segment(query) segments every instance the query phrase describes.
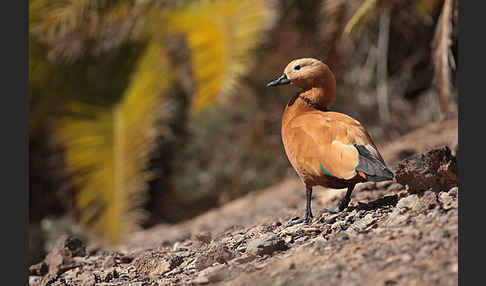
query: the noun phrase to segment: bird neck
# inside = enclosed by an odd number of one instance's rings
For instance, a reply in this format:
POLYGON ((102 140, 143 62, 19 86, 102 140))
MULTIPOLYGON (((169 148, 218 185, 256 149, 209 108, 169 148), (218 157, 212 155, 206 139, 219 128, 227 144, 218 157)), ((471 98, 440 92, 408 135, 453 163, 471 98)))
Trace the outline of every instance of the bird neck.
POLYGON ((317 104, 326 108, 327 108, 333 104, 335 97, 335 93, 336 81, 333 73, 327 68, 324 73, 319 77, 315 79, 310 83, 309 88, 305 88, 301 95, 309 99, 313 102, 317 104))
POLYGON ((323 109, 327 110, 329 106, 333 103, 335 96, 335 91, 333 85, 328 85, 324 86, 320 86, 311 88, 303 91, 298 94, 298 96, 301 100, 305 104, 312 108, 319 109, 319 110, 323 109))
POLYGON ((306 108, 313 108, 322 111, 328 111, 328 109, 327 107, 320 104, 303 95, 299 94, 297 94, 298 99, 302 100, 305 104, 307 104, 306 108))
POLYGON ((322 77, 318 80, 314 80, 308 83, 310 88, 305 88, 290 99, 286 107, 282 120, 282 126, 286 125, 291 119, 298 115, 306 112, 318 110, 323 111, 327 111, 329 107, 333 102, 335 98, 335 88, 336 82, 333 74, 329 71, 322 77))
POLYGON ((319 110, 324 112, 329 110, 327 103, 330 101, 324 101, 320 99, 324 98, 319 94, 322 90, 314 88, 309 90, 300 92, 296 94, 291 98, 286 106, 282 120, 282 126, 286 125, 290 120, 300 114, 311 111, 319 110))

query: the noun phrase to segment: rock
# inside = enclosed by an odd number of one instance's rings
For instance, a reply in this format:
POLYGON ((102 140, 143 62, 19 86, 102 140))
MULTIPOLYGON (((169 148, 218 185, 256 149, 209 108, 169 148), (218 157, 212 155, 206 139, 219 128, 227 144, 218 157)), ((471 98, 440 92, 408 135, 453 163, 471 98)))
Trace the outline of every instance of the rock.
POLYGON ((287 244, 292 242, 293 241, 293 237, 290 235, 286 235, 284 238, 284 242, 287 244))
POLYGON ((199 284, 216 283, 224 280, 229 278, 238 274, 227 267, 228 266, 222 265, 217 265, 208 268, 200 272, 196 278, 192 281, 195 284, 199 284))
POLYGON ((177 241, 178 242, 175 242, 173 246, 172 251, 178 251, 181 245, 181 242, 177 241))
POLYGON ((281 250, 287 250, 288 248, 283 239, 280 238, 273 234, 271 234, 261 238, 252 240, 248 243, 247 248, 247 252, 251 254, 263 255, 266 254, 271 255, 273 252, 281 250))
POLYGON ((198 285, 202 285, 209 284, 209 279, 205 276, 199 276, 197 277, 191 281, 194 284, 198 285))
POLYGON ((457 199, 456 199, 448 193, 442 192, 439 196, 439 202, 440 202, 442 207, 444 210, 448 210, 452 208, 457 208, 458 206, 458 204, 457 199))
POLYGON ((233 240, 235 245, 239 245, 240 244, 246 239, 244 235, 239 234, 234 236, 233 235, 233 240))
MULTIPOLYGON (((80 285, 92 286, 96 285, 97 281, 96 277, 93 273, 85 272, 83 273, 77 277, 77 280, 82 283, 80 285)), ((100 280, 99 282, 101 282, 100 280)))
POLYGON ((151 251, 147 251, 147 252, 136 258, 133 263, 138 272, 145 276, 157 275, 161 275, 171 270, 170 258, 165 256, 163 253, 159 252, 151 251))
POLYGON ((315 250, 319 251, 325 248, 327 243, 328 242, 321 237, 319 237, 313 240, 313 246, 315 250))
POLYGON ((58 275, 74 267, 76 267, 76 263, 74 262, 73 257, 80 256, 84 256, 86 253, 86 247, 82 241, 75 237, 66 235, 63 235, 56 240, 53 248, 46 257, 44 261, 48 267, 48 273, 54 275, 58 275))
POLYGON ((391 227, 395 227, 400 226, 406 223, 410 216, 409 213, 402 213, 402 212, 399 208, 395 208, 391 214, 389 216, 385 223, 385 225, 391 227))
POLYGON ((452 188, 448 191, 449 195, 450 195, 455 198, 457 198, 458 191, 458 187, 454 187, 452 188))
POLYGON ((407 196, 403 198, 398 202, 396 207, 402 212, 410 211, 414 213, 426 213, 433 209, 437 208, 439 204, 436 198, 436 194, 431 191, 426 191, 419 194, 414 194, 407 196))
POLYGON ((114 261, 119 264, 123 264, 130 263, 133 261, 133 257, 124 255, 117 255, 115 256, 114 257, 114 261))
POLYGON ((257 258, 257 256, 249 254, 248 255, 244 255, 233 260, 234 263, 240 264, 244 264, 252 261, 257 258))
POLYGON ((321 229, 321 233, 324 237, 327 233, 328 235, 331 231, 331 226, 327 224, 326 224, 322 226, 321 229))
POLYGON ((397 208, 408 209, 412 209, 419 203, 419 199, 418 195, 414 194, 413 194, 399 200, 396 206, 397 208))
POLYGON ((34 286, 41 285, 42 278, 38 276, 29 276, 29 286, 34 286))
POLYGON ((397 182, 403 185, 409 185, 409 192, 417 192, 431 189, 432 191, 437 192, 450 189, 458 184, 457 177, 457 162, 455 157, 451 154, 451 150, 446 146, 442 147, 444 148, 434 149, 424 154, 418 154, 399 162, 395 176, 397 182))
POLYGON ((428 238, 432 241, 441 241, 442 238, 446 238, 451 236, 451 233, 446 229, 434 229, 428 234, 428 238))
POLYGON ((103 268, 108 268, 112 267, 116 264, 115 257, 111 255, 109 256, 107 256, 104 260, 103 264, 103 268))
POLYGON ((416 207, 412 210, 420 213, 424 213, 434 209, 438 207, 439 205, 435 193, 431 191, 425 191, 420 198, 420 203, 416 205, 416 207))
POLYGON ((43 276, 48 273, 49 268, 47 264, 43 261, 41 262, 36 264, 29 267, 29 275, 36 276, 43 276))
POLYGON ((343 221, 339 220, 332 224, 332 226, 330 228, 331 231, 336 232, 343 230, 347 229, 346 228, 346 223, 343 221))
POLYGON ((316 227, 305 225, 294 225, 296 226, 289 227, 285 229, 280 232, 279 237, 281 237, 285 243, 286 244, 293 243, 302 244, 306 240, 311 237, 314 237, 322 232, 322 229, 316 227))
POLYGON ((404 186, 399 183, 394 182, 393 184, 392 182, 392 184, 388 186, 387 191, 397 192, 398 191, 405 188, 404 187, 404 186))
POLYGON ((259 232, 263 233, 272 232, 275 227, 276 229, 276 226, 275 225, 267 224, 264 224, 260 225, 256 227, 258 231, 259 232))
POLYGON ((295 237, 293 236, 299 235, 303 232, 302 229, 302 225, 298 224, 290 227, 285 228, 281 233, 285 235, 289 235, 295 237))
POLYGON ((108 269, 101 274, 100 277, 101 281, 108 282, 119 277, 119 273, 117 272, 115 268, 110 268, 112 269, 108 269))
POLYGON ((260 270, 265 268, 270 263, 266 262, 262 262, 264 263, 259 263, 253 266, 257 269, 260 270))
POLYGON ((171 269, 173 269, 182 264, 184 261, 183 257, 181 256, 173 255, 175 256, 171 256, 169 260, 170 268, 171 269))
POLYGON ((313 234, 318 234, 322 232, 322 230, 316 227, 310 227, 306 226, 302 228, 302 232, 306 234, 312 235, 313 234))
POLYGON ((348 234, 344 232, 340 232, 338 233, 334 236, 334 240, 337 241, 346 241, 350 239, 349 234, 348 234))
POLYGON ((196 258, 194 266, 195 266, 196 270, 200 271, 210 266, 215 263, 215 260, 211 258, 211 257, 207 255, 202 254, 196 258))
POLYGON ((205 231, 206 232, 202 232, 195 235, 195 238, 199 241, 203 243, 208 244, 211 242, 212 236, 211 232, 205 231))
POLYGON ((386 189, 391 185, 395 183, 391 180, 388 181, 376 182, 376 188, 379 189, 386 189))
POLYGON ((365 231, 368 227, 374 224, 377 220, 378 219, 374 217, 372 213, 369 213, 363 218, 355 222, 351 227, 353 229, 359 232, 365 231))
POLYGON ((295 245, 301 245, 305 243, 308 238, 307 236, 302 236, 304 237, 301 237, 295 240, 295 245))
POLYGON ((186 267, 189 268, 189 265, 193 263, 194 261, 195 263, 195 258, 186 258, 179 266, 180 268, 185 269, 186 267))
POLYGON ((413 256, 411 254, 407 253, 403 255, 399 258, 405 263, 408 263, 412 261, 413 260, 413 256))
POLYGON ((217 262, 220 263, 225 263, 230 260, 234 258, 234 253, 228 249, 228 247, 222 244, 219 244, 210 249, 208 252, 204 253, 197 257, 195 262, 195 266, 197 270, 202 270, 212 265, 217 262))
POLYGON ((358 211, 357 209, 353 209, 350 213, 349 211, 349 214, 346 216, 345 221, 348 221, 355 220, 356 216, 358 215, 358 211))
POLYGON ((245 245, 241 245, 235 249, 237 250, 235 251, 241 252, 245 252, 246 250, 246 246, 245 245))
POLYGON ((342 213, 338 213, 334 214, 328 214, 330 215, 321 214, 319 221, 319 222, 323 223, 332 224, 335 222, 338 217, 342 216, 342 213))

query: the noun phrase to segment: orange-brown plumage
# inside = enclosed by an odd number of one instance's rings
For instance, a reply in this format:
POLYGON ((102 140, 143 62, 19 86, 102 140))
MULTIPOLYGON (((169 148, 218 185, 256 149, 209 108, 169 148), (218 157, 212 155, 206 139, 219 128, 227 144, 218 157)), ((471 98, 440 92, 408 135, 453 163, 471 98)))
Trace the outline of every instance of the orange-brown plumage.
POLYGON ((348 188, 348 192, 337 210, 341 210, 347 206, 353 188, 356 183, 363 182, 370 180, 377 181, 393 179, 393 173, 388 169, 371 138, 362 125, 356 120, 345 114, 329 111, 328 107, 333 103, 335 96, 335 79, 333 74, 325 64, 315 59, 305 58, 295 60, 288 64, 280 78, 268 84, 270 86, 285 84, 294 84, 302 89, 298 94, 291 98, 285 109, 282 119, 281 135, 287 157, 307 189, 307 201, 306 220, 313 216, 310 210, 310 197, 312 193, 312 187, 318 185, 331 188, 348 188))

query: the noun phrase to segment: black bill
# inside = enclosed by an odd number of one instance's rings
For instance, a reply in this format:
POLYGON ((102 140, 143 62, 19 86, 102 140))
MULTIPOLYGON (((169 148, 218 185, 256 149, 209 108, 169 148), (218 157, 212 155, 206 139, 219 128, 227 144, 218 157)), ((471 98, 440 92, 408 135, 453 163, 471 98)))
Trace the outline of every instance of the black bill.
POLYGON ((284 73, 281 77, 267 84, 267 87, 270 87, 280 85, 289 84, 290 82, 290 80, 288 79, 286 74, 284 73))

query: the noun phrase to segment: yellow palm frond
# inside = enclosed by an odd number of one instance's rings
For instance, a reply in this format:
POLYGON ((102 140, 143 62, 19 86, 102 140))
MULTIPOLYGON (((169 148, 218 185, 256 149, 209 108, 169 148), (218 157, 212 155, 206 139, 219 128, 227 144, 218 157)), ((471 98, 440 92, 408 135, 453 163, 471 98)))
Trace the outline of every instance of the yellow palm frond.
POLYGON ((80 189, 77 198, 77 209, 81 223, 86 226, 107 244, 115 244, 123 241, 126 236, 137 228, 143 216, 140 206, 143 201, 147 182, 152 176, 147 167, 158 131, 156 124, 157 114, 167 90, 171 86, 172 76, 163 49, 155 42, 148 46, 139 62, 135 72, 121 102, 111 109, 90 106, 77 103, 69 108, 78 115, 63 118, 59 132, 60 138, 65 148, 65 160, 74 182, 80 189))
POLYGON ((257 45, 261 38, 261 32, 265 29, 264 14, 266 9, 262 0, 238 0, 220 1, 199 1, 169 14, 167 28, 169 32, 182 33, 186 38, 191 54, 192 67, 195 80, 196 88, 192 107, 195 112, 199 111, 215 100, 219 95, 227 93, 236 86, 238 77, 248 70, 250 62, 250 51, 257 45))
MULTIPOLYGON (((61 143, 64 147, 66 165, 78 190, 76 210, 81 223, 108 245, 122 242, 127 235, 136 229, 143 215, 141 207, 148 181, 153 174, 147 170, 151 152, 155 145, 155 139, 160 131, 155 124, 165 94, 174 82, 173 74, 158 38, 166 39, 173 33, 183 34, 187 38, 195 84, 195 92, 192 108, 197 111, 211 103, 219 96, 227 93, 236 84, 238 77, 248 70, 250 59, 250 52, 260 40, 261 32, 271 24, 263 14, 268 12, 261 0, 198 1, 168 9, 153 9, 143 18, 148 27, 142 27, 138 40, 149 41, 149 45, 141 57, 132 78, 119 103, 112 107, 97 107, 80 103, 70 104, 69 109, 73 114, 62 118, 58 132, 61 143)), ((37 0, 38 6, 30 6, 35 11, 43 11, 44 17, 35 17, 40 34, 51 34, 54 39, 61 39, 68 44, 61 49, 70 51, 69 38, 64 36, 81 29, 82 39, 90 37, 103 39, 103 25, 98 20, 105 18, 106 23, 133 22, 135 8, 130 8, 122 1, 86 0, 37 0)), ((141 12, 148 10, 147 6, 137 6, 141 12)), ((56 46, 58 41, 54 40, 50 43, 56 46)))
POLYGON ((361 28, 366 25, 366 24, 370 19, 374 12, 375 13, 378 8, 381 1, 379 0, 364 0, 364 1, 348 22, 344 30, 345 34, 350 34, 361 28))

